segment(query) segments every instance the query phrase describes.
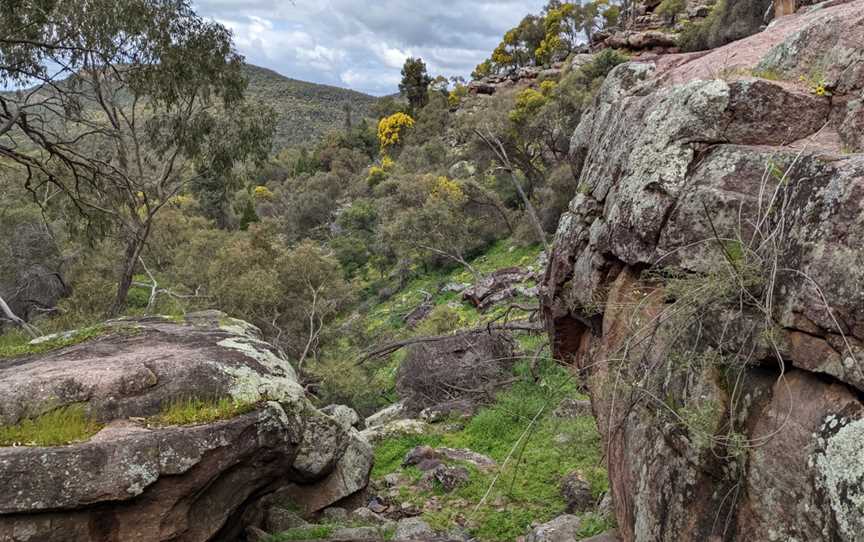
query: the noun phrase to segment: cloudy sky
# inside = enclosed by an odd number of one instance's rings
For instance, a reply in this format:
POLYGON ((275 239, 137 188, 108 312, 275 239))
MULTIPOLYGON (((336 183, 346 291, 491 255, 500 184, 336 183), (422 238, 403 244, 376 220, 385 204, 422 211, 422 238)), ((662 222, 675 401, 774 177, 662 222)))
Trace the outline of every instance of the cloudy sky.
POLYGON ((233 30, 237 47, 250 63, 266 67, 293 78, 350 88, 377 95, 396 92, 402 63, 409 56, 420 56, 426 61, 432 75, 468 75, 478 63, 488 56, 506 30, 514 26, 526 14, 539 12, 545 0, 292 0, 195 0, 199 14, 215 19, 233 30))

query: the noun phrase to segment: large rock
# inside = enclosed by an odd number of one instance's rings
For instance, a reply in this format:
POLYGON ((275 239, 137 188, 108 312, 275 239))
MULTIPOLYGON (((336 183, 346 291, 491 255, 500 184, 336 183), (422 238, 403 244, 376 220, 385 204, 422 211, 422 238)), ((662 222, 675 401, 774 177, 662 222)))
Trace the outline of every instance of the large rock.
POLYGON ((864 438, 864 206, 864 158, 850 142, 864 80, 860 42, 864 26, 864 0, 831 3, 779 19, 766 31, 708 54, 663 56, 658 61, 626 64, 613 69, 572 137, 571 160, 584 188, 561 219, 543 285, 543 306, 557 358, 571 362, 584 378, 603 439, 620 538, 625 541, 732 540, 858 541, 864 529, 864 438), (812 75, 821 69, 829 98, 813 84, 812 75), (716 79, 724 58, 729 60, 723 79, 716 79))
POLYGON ((575 542, 582 522, 579 517, 572 515, 562 515, 548 522, 533 528, 526 538, 526 542, 575 542))
POLYGON ((316 411, 306 399, 290 364, 259 338, 255 327, 214 312, 190 316, 184 323, 162 318, 117 321, 105 324, 103 336, 47 354, 3 361, 0 365, 0 415, 5 423, 14 423, 64 405, 84 404, 89 415, 107 427, 85 442, 48 448, 26 447, 0 448, 0 478, 7 490, 0 494, 0 540, 54 542, 122 541, 126 542, 234 540, 249 526, 262 526, 265 514, 246 514, 265 496, 285 487, 300 488, 324 507, 364 488, 371 465, 370 446, 334 419, 316 411), (147 421, 173 403, 195 397, 201 399, 230 398, 250 406, 243 415, 206 424, 162 427, 147 421))

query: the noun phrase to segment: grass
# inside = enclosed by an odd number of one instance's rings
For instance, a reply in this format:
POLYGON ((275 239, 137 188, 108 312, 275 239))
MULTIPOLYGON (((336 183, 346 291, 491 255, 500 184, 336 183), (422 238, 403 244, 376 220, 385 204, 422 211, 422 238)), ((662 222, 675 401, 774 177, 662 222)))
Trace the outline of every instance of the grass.
POLYGON ((54 410, 32 419, 26 419, 15 425, 9 426, 0 426, 0 446, 58 446, 87 440, 101 430, 102 426, 87 416, 84 404, 76 404, 54 410))
MULTIPOLYGON (((469 484, 447 495, 437 490, 405 496, 419 506, 435 493, 442 504, 442 511, 424 514, 433 527, 448 529, 460 517, 467 517, 471 534, 484 542, 510 541, 526 533, 533 522, 546 522, 564 512, 565 503, 559 490, 560 478, 575 470, 580 471, 591 484, 593 494, 599 499, 608 489, 608 479, 601 462, 601 443, 593 418, 559 419, 550 415, 561 398, 578 396, 569 371, 548 361, 541 369, 541 380, 535 384, 528 376, 500 395, 494 404, 482 410, 459 432, 400 437, 383 441, 376 448, 372 478, 380 478, 391 472, 402 472, 401 463, 405 454, 415 446, 422 445, 466 448, 488 455, 502 465, 507 457, 512 455, 484 505, 474 513, 474 507, 482 500, 495 476, 495 472, 484 472, 469 466, 471 473, 469 484), (545 413, 523 439, 532 420, 542 408, 545 413), (510 454, 521 437, 524 442, 510 454)), ((609 520, 596 514, 586 514, 582 536, 593 536, 610 528, 609 520)), ((526 363, 516 370, 521 374, 527 373, 526 363)))
POLYGON ((253 411, 256 407, 257 403, 243 403, 230 398, 211 399, 191 398, 186 398, 172 402, 159 414, 149 419, 149 424, 157 426, 188 425, 195 425, 209 423, 220 420, 229 419, 253 411))
POLYGON ((32 338, 19 330, 14 330, 0 335, 0 359, 17 357, 38 354, 81 343, 100 336, 106 333, 108 329, 100 324, 76 330, 68 335, 60 334, 56 338, 36 344, 30 344, 32 338))
POLYGON ((266 540, 269 542, 282 542, 302 540, 316 540, 328 538, 335 530, 335 526, 331 525, 311 525, 307 527, 297 527, 284 532, 272 535, 266 540))

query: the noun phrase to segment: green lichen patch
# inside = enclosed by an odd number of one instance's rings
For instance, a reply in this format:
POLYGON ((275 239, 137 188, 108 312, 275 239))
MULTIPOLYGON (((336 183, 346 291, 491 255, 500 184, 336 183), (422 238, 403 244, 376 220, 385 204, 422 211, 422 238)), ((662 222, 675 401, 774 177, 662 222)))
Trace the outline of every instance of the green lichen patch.
POLYGON ((54 410, 34 418, 28 418, 14 425, 0 426, 0 446, 57 446, 86 441, 101 430, 102 426, 87 415, 86 408, 84 404, 76 404, 54 410))

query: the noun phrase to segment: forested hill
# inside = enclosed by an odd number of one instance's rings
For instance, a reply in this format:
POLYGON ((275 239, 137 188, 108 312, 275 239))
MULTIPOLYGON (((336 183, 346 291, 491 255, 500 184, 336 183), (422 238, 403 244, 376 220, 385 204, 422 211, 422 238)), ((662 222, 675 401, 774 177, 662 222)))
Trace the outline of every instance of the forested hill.
POLYGON ((341 88, 296 80, 281 75, 271 70, 248 64, 243 68, 249 81, 246 99, 271 106, 276 112, 278 116, 273 148, 279 149, 316 140, 328 130, 344 125, 346 115, 345 106, 350 105, 352 119, 357 120, 372 116, 371 111, 378 98, 355 91, 341 88))

